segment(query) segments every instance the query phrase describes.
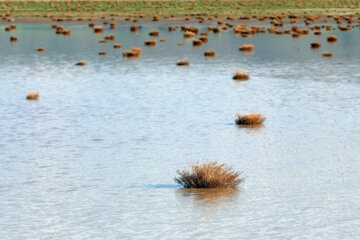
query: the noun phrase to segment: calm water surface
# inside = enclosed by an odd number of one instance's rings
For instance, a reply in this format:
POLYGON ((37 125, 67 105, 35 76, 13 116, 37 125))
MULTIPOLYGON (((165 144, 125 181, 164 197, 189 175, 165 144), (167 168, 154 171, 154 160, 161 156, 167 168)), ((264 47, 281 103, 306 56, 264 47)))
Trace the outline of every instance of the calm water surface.
POLYGON ((119 25, 117 31, 108 31, 102 36, 94 35, 86 24, 64 24, 73 31, 70 38, 57 36, 47 24, 19 24, 16 32, 6 33, 0 25, 1 60, 0 65, 0 239, 357 239, 360 233, 360 120, 360 29, 345 33, 335 30, 323 33, 321 37, 310 35, 299 39, 265 34, 246 39, 236 36, 230 31, 219 35, 209 34, 209 43, 200 48, 193 48, 192 43, 184 40, 181 32, 167 33, 167 25, 144 25, 137 35, 129 32, 129 25, 119 25), (173 182, 176 170, 200 160, 215 160, 232 165, 235 169, 244 173, 247 178, 238 191, 202 190, 184 190, 173 182), (144 48, 142 60, 123 60, 122 51, 113 50, 112 43, 102 44, 97 43, 107 34, 115 34, 124 51, 134 47, 143 47, 143 42, 152 38, 147 34, 153 30, 159 30, 166 43, 158 43, 157 48, 144 48), (262 128, 240 128, 233 124, 236 112, 244 113, 259 112, 266 116, 267 120, 262 128), (250 74, 250 81, 238 82, 232 80, 232 76, 238 69, 250 74), (243 44, 255 44, 255 54, 246 56, 236 50, 243 44), (40 100, 36 102, 25 101, 25 95, 32 91, 40 91, 40 100), (336 35, 340 40, 334 45, 327 45, 326 35, 336 35), (205 59, 203 53, 208 49, 217 51, 217 58, 205 59), (190 67, 176 67, 176 60, 190 60, 190 67), (315 41, 321 42, 322 49, 315 51, 308 46, 315 41), (323 51, 334 52, 334 58, 324 60, 321 56, 323 51), (9 42, 9 34, 19 36, 19 41, 13 44, 9 42), (80 68, 73 64, 83 59, 88 65, 80 68), (46 53, 35 52, 38 47, 46 47, 46 53), (107 51, 107 56, 99 56, 98 51, 107 51))

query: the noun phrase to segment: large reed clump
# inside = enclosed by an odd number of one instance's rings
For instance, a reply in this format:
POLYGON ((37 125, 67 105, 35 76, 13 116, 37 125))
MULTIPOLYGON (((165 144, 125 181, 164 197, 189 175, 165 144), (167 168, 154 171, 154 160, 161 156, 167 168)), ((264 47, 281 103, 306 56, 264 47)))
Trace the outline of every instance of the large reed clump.
POLYGON ((236 124, 239 125, 244 125, 257 124, 261 124, 267 119, 260 114, 258 113, 253 113, 245 115, 241 115, 238 113, 237 112, 237 117, 238 117, 235 121, 236 124))
POLYGON ((197 163, 191 165, 191 171, 183 170, 178 170, 177 173, 179 176, 174 178, 175 182, 176 182, 186 188, 234 188, 244 181, 244 177, 240 177, 241 173, 236 172, 235 173, 231 167, 224 164, 220 164, 216 161, 212 161, 204 163, 199 164, 197 163))

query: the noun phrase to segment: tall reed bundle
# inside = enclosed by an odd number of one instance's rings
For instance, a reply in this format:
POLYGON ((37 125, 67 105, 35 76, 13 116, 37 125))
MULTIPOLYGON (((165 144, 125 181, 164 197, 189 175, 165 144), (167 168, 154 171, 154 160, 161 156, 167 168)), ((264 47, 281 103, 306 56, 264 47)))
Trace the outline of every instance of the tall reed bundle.
POLYGON ((237 117, 238 117, 235 121, 236 124, 241 125, 259 124, 261 124, 267 119, 264 117, 260 114, 255 114, 253 113, 245 115, 241 115, 238 113, 237 112, 237 117))
POLYGON ((177 171, 178 176, 174 178, 175 182, 181 185, 186 188, 234 188, 236 187, 245 180, 243 177, 240 177, 241 173, 233 171, 232 167, 228 166, 224 164, 220 164, 216 161, 212 161, 203 163, 199 164, 197 163, 191 165, 191 171, 185 170, 187 169, 177 171))

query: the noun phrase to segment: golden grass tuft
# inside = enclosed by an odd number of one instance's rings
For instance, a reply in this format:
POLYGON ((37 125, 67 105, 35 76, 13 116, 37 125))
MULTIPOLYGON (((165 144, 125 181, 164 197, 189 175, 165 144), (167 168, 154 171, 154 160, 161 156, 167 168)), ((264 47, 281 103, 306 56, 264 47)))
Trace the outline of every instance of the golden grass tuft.
POLYGON ((188 66, 191 64, 187 61, 178 61, 176 65, 179 66, 188 66))
POLYGON ((38 92, 36 93, 33 92, 29 93, 26 97, 26 99, 32 101, 40 99, 39 98, 39 93, 38 92))
POLYGON ((11 36, 10 39, 11 42, 15 42, 19 40, 18 39, 16 36, 11 36))
POLYGON ((174 178, 175 182, 181 185, 186 188, 235 188, 244 181, 244 177, 240 177, 241 173, 233 171, 232 167, 228 166, 224 164, 220 164, 216 161, 210 161, 210 162, 191 164, 191 171, 186 170, 178 170, 177 172, 178 176, 174 178))
POLYGON ((245 115, 241 115, 238 113, 237 112, 237 117, 238 117, 235 121, 236 124, 241 125, 259 124, 261 124, 267 119, 260 114, 258 112, 257 114, 253 113, 245 115))
POLYGON ((193 40, 193 46, 196 47, 201 47, 203 42, 200 40, 193 40))
POLYGON ((36 51, 41 52, 45 52, 45 48, 43 47, 39 47, 41 48, 36 49, 36 51))
POLYGON ((321 55, 326 58, 330 58, 333 57, 333 53, 329 52, 325 52, 321 55))
POLYGON ((152 31, 154 32, 150 32, 149 35, 153 37, 158 37, 160 35, 159 31, 152 31))
POLYGON ((331 43, 334 43, 338 41, 336 40, 338 40, 336 36, 332 35, 330 35, 327 37, 327 41, 331 43))
POLYGON ((216 52, 213 50, 207 50, 206 52, 205 50, 204 56, 209 57, 215 57, 216 56, 216 52))
POLYGON ((240 71, 238 71, 233 77, 234 80, 244 80, 242 81, 248 80, 250 79, 249 75, 246 74, 240 71))
POLYGON ((103 33, 104 31, 104 27, 100 26, 94 26, 93 29, 95 33, 103 33))
POLYGON ((249 44, 244 44, 243 46, 239 48, 239 51, 253 51, 254 50, 254 46, 249 44))
POLYGON ((158 43, 154 40, 149 40, 151 41, 145 41, 144 44, 145 46, 152 47, 156 47, 156 43, 158 43))
POLYGON ((114 44, 113 47, 115 49, 121 49, 122 47, 122 45, 120 44, 114 44))
POLYGON ((317 49, 321 47, 321 44, 317 42, 314 42, 310 44, 312 49, 317 49))
POLYGON ((132 48, 132 50, 128 51, 124 51, 123 53, 123 57, 128 58, 141 58, 142 54, 142 49, 140 48, 132 48))
POLYGON ((80 66, 84 66, 87 64, 83 61, 81 61, 77 63, 74 65, 80 66))

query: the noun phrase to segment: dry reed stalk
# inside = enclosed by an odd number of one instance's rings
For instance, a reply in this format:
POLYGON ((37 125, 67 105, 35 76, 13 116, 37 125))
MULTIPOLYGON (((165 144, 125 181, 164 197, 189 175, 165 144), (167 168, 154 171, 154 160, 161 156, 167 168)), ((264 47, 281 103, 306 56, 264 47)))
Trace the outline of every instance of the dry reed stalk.
POLYGON ((238 71, 233 77, 234 80, 241 80, 243 81, 248 80, 250 79, 249 75, 246 74, 240 71, 238 71))
POLYGON ((246 179, 240 177, 241 173, 233 171, 232 167, 228 166, 224 164, 220 164, 216 161, 210 161, 210 162, 191 164, 191 171, 183 170, 178 170, 177 173, 179 176, 174 178, 175 182, 181 185, 186 188, 235 188, 246 179))
POLYGON ((253 113, 245 115, 240 115, 238 112, 237 115, 237 119, 235 121, 236 124, 239 125, 244 125, 257 124, 261 124, 267 119, 260 114, 258 113, 253 113))
POLYGON ((32 101, 40 99, 39 98, 39 93, 38 92, 36 93, 33 92, 29 93, 26 97, 26 99, 32 101))

